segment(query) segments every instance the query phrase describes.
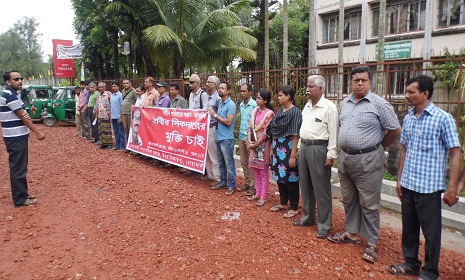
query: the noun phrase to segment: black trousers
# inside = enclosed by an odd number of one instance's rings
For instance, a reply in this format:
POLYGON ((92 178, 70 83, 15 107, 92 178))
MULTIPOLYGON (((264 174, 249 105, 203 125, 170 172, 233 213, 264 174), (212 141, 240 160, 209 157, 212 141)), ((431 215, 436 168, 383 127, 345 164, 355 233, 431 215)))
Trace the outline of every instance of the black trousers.
POLYGON ((94 126, 92 123, 93 123, 95 118, 94 115, 93 111, 94 107, 88 107, 87 110, 88 117, 89 119, 90 127, 92 134, 92 138, 95 142, 99 141, 98 123, 98 120, 97 122, 94 126))
POLYGON ((291 211, 292 210, 298 210, 298 204, 300 196, 299 191, 299 182, 292 182, 290 183, 278 183, 278 186, 280 194, 280 204, 283 205, 287 205, 289 200, 289 202, 291 211))
POLYGON ((9 156, 10 180, 12 195, 13 202, 16 206, 24 204, 28 196, 27 174, 28 158, 28 139, 26 139, 11 141, 5 141, 6 148, 9 156))
POLYGON ((403 226, 402 233, 402 246, 404 257, 410 268, 417 270, 421 267, 422 262, 419 260, 418 255, 420 240, 420 227, 425 237, 425 263, 422 269, 421 275, 428 279, 437 279, 439 276, 439 270, 438 270, 440 254, 441 242, 442 218, 441 213, 441 191, 427 194, 418 193, 402 187, 402 222, 403 226))

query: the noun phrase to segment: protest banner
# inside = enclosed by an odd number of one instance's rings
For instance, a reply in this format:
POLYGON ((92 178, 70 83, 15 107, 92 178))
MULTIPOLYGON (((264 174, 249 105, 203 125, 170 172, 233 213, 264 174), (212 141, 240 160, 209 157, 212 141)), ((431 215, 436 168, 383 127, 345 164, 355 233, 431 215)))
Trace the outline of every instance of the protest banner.
POLYGON ((203 173, 205 169, 206 158, 210 116, 207 110, 178 109, 170 108, 140 107, 132 106, 132 119, 128 142, 127 149, 159 160, 198 172, 203 173))

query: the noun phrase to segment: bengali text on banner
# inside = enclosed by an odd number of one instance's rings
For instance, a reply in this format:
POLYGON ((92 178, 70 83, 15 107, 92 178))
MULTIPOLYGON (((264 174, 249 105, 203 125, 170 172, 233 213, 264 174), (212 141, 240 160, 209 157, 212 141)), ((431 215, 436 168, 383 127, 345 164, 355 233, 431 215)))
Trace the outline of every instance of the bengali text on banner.
POLYGON ((132 116, 131 127, 128 140, 127 149, 138 153, 195 171, 204 173, 205 167, 210 116, 207 110, 175 109, 168 108, 140 107, 132 106, 132 116))

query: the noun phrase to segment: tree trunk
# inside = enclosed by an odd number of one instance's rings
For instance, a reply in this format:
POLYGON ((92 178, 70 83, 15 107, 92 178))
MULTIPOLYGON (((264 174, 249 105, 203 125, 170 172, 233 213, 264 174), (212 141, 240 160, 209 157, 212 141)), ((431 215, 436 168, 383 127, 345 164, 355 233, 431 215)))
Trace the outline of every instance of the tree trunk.
POLYGON ((315 70, 316 62, 316 29, 315 20, 316 16, 315 9, 315 5, 316 0, 309 0, 309 39, 308 58, 308 62, 309 74, 313 74, 317 73, 316 68, 315 70))
MULTIPOLYGON (((265 43, 264 62, 264 70, 267 71, 269 70, 269 17, 268 4, 268 0, 261 1, 263 1, 265 5, 264 12, 265 12, 264 16, 265 22, 265 43)), ((265 71, 265 87, 269 89, 269 77, 268 79, 269 73, 265 71)))
POLYGON ((343 85, 343 72, 344 72, 343 68, 344 62, 343 57, 344 35, 344 18, 345 14, 344 7, 344 0, 340 0, 339 5, 339 12, 338 33, 338 66, 339 80, 338 91, 341 96, 344 92, 343 85))
POLYGON ((113 77, 114 79, 118 79, 120 78, 119 65, 119 61, 118 42, 118 30, 116 29, 112 32, 113 42, 113 77))
POLYGON ((385 88, 384 83, 385 80, 384 75, 384 38, 385 34, 386 12, 386 0, 381 0, 379 10, 379 18, 378 41, 378 52, 377 77, 376 88, 377 86, 376 93, 382 96, 385 88))
POLYGON ((287 85, 288 83, 288 54, 288 4, 287 0, 283 0, 283 67, 283 85, 287 85))
POLYGON ((136 35, 137 33, 137 38, 141 47, 142 53, 146 66, 146 76, 156 77, 156 72, 155 67, 143 39, 141 30, 138 29, 136 35))

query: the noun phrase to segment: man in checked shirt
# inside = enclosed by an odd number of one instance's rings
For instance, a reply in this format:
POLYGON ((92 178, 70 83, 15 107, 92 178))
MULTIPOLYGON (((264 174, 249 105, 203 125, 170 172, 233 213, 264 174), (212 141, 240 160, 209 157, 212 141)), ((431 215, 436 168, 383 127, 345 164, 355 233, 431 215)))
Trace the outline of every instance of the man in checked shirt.
POLYGON ((369 67, 360 66, 353 69, 351 73, 351 79, 352 93, 342 101, 340 109, 340 125, 338 143, 340 147, 340 152, 338 158, 338 173, 341 185, 342 199, 346 216, 345 221, 346 231, 328 236, 329 241, 340 243, 355 243, 360 234, 365 238, 367 245, 362 256, 366 261, 375 262, 377 258, 377 252, 376 245, 379 239, 380 223, 380 208, 381 192, 385 158, 384 149, 393 143, 400 134, 401 130, 399 122, 391 104, 381 97, 371 92, 372 73, 369 67))
POLYGON ((435 106, 431 100, 433 93, 433 79, 425 75, 420 75, 408 80, 405 97, 409 105, 413 107, 404 118, 403 129, 400 139, 402 146, 397 177, 396 193, 402 204, 402 246, 405 262, 389 266, 389 272, 396 275, 411 274, 416 275, 420 274, 418 279, 437 279, 439 275, 438 265, 440 256, 441 240, 441 194, 445 191, 443 198, 444 203, 450 206, 454 205, 458 199, 458 179, 460 171, 461 156, 457 130, 454 118, 448 113, 435 106), (422 229, 425 239, 425 263, 420 272, 422 263, 418 257, 420 241, 420 228, 422 229), (450 174, 450 184, 446 191, 445 175, 448 153, 451 155, 450 174))

